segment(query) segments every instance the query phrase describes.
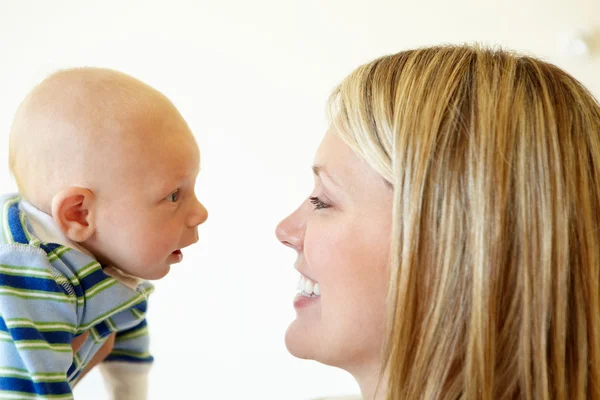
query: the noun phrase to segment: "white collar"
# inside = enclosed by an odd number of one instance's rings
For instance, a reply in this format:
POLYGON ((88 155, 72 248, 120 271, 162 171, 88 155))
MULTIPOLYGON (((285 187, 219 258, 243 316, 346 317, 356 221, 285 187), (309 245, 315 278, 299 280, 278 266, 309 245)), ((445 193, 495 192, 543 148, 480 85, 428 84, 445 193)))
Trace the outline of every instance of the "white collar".
MULTIPOLYGON (((78 244, 68 239, 61 231, 51 216, 35 207, 24 199, 19 202, 19 209, 26 214, 29 222, 37 238, 42 242, 59 244, 67 247, 75 249, 96 259, 92 253, 78 244)), ((106 274, 111 276, 123 284, 135 290, 144 280, 126 273, 123 271, 111 265, 103 268, 103 270, 106 274)))
POLYGON ((28 220, 32 227, 35 234, 41 242, 51 243, 55 243, 75 249, 94 258, 94 255, 89 251, 78 244, 70 240, 64 235, 56 224, 51 216, 40 210, 22 198, 19 204, 19 209, 27 215, 28 220))

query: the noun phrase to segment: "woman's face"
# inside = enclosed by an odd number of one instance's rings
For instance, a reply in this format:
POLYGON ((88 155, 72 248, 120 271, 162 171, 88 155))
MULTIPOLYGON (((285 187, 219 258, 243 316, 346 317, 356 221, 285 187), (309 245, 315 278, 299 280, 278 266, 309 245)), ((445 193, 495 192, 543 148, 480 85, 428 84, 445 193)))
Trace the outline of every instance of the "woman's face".
POLYGON ((392 191, 380 176, 352 151, 330 128, 316 153, 313 169, 315 182, 312 194, 290 215, 278 224, 276 232, 279 241, 298 252, 295 267, 301 274, 302 289, 293 301, 297 316, 288 329, 286 335, 286 346, 293 355, 350 370, 363 367, 371 363, 379 365, 381 347, 385 338, 386 300, 389 279, 388 266, 392 216, 392 191))

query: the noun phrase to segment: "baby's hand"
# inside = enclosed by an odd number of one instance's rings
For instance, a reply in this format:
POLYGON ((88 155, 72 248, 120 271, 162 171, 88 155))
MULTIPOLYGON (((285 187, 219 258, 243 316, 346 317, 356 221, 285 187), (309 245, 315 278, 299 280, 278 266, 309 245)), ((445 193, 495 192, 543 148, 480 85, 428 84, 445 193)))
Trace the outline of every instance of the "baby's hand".
MULTIPOLYGON (((81 374, 78 380, 78 382, 94 367, 102 362, 112 351, 115 341, 116 333, 112 333, 107 339, 104 345, 97 352, 81 374)), ((89 335, 89 332, 86 332, 74 338, 72 344, 73 354, 75 354, 81 347, 87 339, 89 335)))

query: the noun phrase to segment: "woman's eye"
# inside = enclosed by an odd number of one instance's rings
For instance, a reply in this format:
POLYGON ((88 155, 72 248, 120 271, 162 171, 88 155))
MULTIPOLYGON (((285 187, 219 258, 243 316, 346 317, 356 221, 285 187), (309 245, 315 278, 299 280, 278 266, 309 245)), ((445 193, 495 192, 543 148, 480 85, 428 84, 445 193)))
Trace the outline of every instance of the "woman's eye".
POLYGON ((179 200, 180 193, 179 189, 169 194, 166 198, 167 201, 175 203, 176 202, 179 200))
POLYGON ((330 205, 325 203, 317 197, 309 197, 310 202, 313 204, 315 210, 328 208, 331 206, 330 205))

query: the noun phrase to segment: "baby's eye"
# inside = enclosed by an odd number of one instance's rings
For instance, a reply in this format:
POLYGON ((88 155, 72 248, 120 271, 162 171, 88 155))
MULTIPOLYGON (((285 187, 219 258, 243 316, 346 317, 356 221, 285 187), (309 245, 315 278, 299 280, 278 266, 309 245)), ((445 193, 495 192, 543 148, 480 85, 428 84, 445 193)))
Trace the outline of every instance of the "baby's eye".
POLYGON ((318 197, 309 197, 310 202, 314 205, 315 210, 328 208, 331 206, 330 205, 325 203, 318 197))
POLYGON ((172 202, 174 203, 178 201, 180 196, 180 191, 178 188, 177 190, 169 194, 165 199, 170 202, 172 202))

